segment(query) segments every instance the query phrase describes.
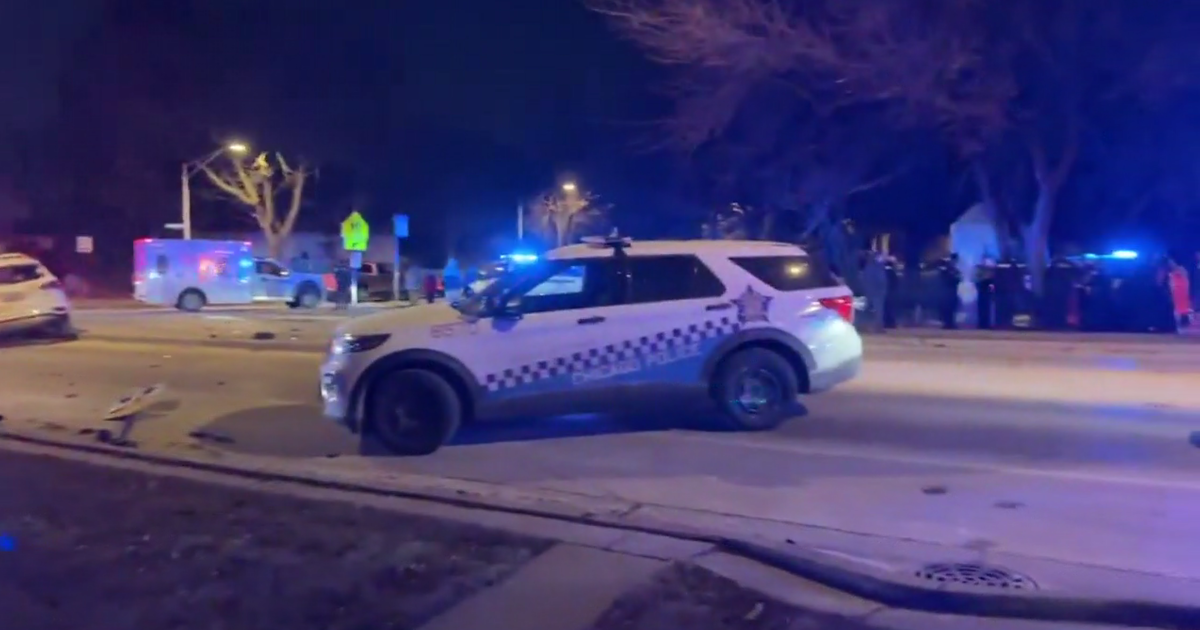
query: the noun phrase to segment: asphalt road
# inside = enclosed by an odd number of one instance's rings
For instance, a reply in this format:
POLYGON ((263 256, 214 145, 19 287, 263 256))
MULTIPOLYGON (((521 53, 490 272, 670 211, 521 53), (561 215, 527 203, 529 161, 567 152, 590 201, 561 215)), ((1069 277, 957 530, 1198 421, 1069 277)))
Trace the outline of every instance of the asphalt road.
MULTIPOLYGON (((700 522, 745 517, 773 532, 778 525, 806 525, 956 546, 981 544, 1006 552, 1200 579, 1200 549, 1179 542, 1191 538, 1200 508, 1200 450, 1188 441, 1200 426, 1200 395, 1195 394, 1195 373, 1148 373, 1091 362, 1086 365, 976 363, 962 355, 889 356, 869 361, 860 382, 805 401, 807 412, 773 433, 719 434, 693 428, 705 410, 697 401, 651 400, 633 402, 616 415, 583 414, 553 418, 516 415, 463 430, 456 444, 426 459, 362 457, 356 440, 320 418, 315 402, 318 353, 285 341, 255 350, 187 342, 85 340, 0 350, 0 410, 6 428, 64 435, 108 427, 98 420, 110 403, 135 388, 163 382, 168 392, 132 431, 142 449, 232 458, 249 456, 364 478, 411 474, 630 502, 652 517, 700 522)), ((228 320, 241 327, 298 326, 318 340, 328 325, 228 320)))

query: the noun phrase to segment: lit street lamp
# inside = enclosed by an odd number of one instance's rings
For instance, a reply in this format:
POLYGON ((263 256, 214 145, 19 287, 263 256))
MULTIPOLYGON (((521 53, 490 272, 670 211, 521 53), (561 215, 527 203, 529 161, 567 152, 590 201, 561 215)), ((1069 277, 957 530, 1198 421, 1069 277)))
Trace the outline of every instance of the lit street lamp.
POLYGON ((181 230, 183 239, 191 241, 192 233, 190 187, 190 179, 198 172, 226 151, 238 155, 246 154, 249 149, 247 145, 239 142, 234 142, 226 145, 205 156, 182 164, 181 173, 181 223, 177 225, 172 224, 167 226, 181 230))
POLYGON ((577 185, 573 182, 567 182, 562 185, 562 191, 569 193, 573 193, 577 191, 577 185))

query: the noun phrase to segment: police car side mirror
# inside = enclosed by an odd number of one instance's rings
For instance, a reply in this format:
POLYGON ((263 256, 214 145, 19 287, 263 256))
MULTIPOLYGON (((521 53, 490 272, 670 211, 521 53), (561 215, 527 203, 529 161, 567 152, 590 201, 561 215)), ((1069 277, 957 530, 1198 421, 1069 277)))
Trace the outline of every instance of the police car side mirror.
POLYGON ((497 304, 493 310, 493 316, 498 319, 507 320, 517 320, 522 319, 521 304, 521 299, 518 295, 503 300, 497 304))

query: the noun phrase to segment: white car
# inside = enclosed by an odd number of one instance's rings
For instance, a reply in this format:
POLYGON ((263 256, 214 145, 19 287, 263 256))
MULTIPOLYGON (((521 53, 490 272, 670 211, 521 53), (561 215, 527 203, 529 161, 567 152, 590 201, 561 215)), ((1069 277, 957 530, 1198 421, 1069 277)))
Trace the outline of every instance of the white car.
POLYGON ((58 278, 37 260, 23 253, 0 254, 0 335, 8 336, 32 333, 41 333, 51 336, 69 336, 73 333, 69 300, 58 278))
POLYGON ((454 306, 442 303, 386 311, 350 320, 337 330, 320 373, 324 414, 356 432, 368 432, 395 454, 430 454, 449 440, 463 422, 486 415, 491 403, 552 394, 575 394, 647 384, 704 386, 729 429, 770 430, 795 413, 797 395, 824 391, 859 374, 864 346, 853 325, 853 294, 822 265, 793 244, 752 241, 636 241, 608 239, 554 250, 537 263, 516 267, 474 296, 454 306))

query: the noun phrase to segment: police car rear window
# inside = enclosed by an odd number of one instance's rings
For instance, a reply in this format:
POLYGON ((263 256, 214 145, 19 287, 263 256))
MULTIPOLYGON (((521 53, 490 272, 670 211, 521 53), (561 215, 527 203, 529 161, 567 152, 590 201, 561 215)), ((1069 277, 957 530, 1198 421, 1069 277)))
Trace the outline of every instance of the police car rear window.
POLYGON ((822 261, 806 255, 792 256, 731 257, 731 261, 772 288, 781 291, 796 291, 826 288, 839 286, 840 282, 822 261))

